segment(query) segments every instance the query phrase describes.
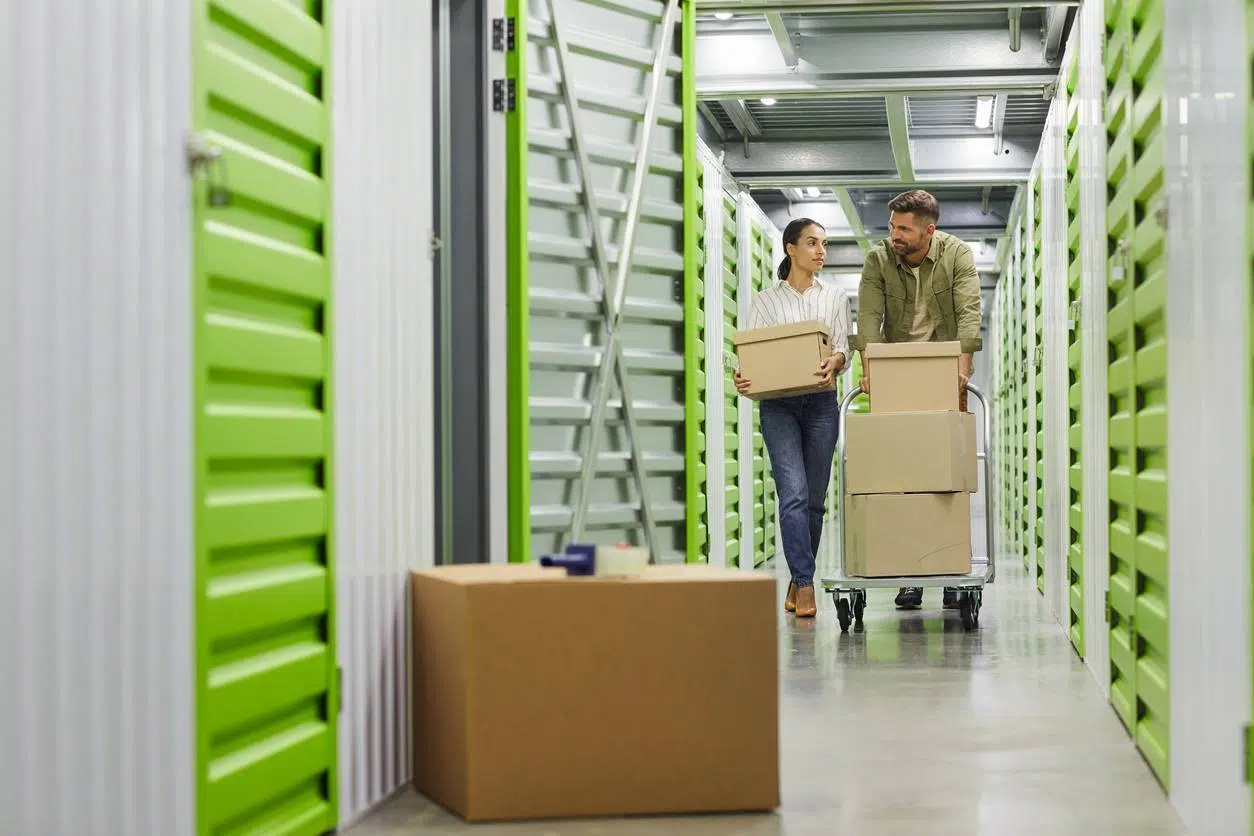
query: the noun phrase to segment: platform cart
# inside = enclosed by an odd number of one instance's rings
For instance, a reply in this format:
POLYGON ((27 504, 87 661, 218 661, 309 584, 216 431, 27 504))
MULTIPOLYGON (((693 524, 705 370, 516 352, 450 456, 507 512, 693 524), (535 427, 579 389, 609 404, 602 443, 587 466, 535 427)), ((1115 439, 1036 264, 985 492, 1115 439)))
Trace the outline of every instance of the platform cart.
POLYGON ((983 440, 983 451, 977 455, 982 462, 986 539, 986 556, 973 556, 970 574, 893 577, 855 577, 845 574, 845 455, 846 421, 850 406, 861 393, 860 388, 854 388, 843 397, 839 411, 839 433, 836 453, 839 477, 837 502, 838 518, 837 568, 834 576, 820 579, 824 591, 831 594, 842 631, 847 631, 851 624, 862 625, 868 589, 909 587, 930 588, 954 588, 958 590, 960 615, 964 629, 973 631, 978 624, 984 586, 994 582, 996 572, 993 530, 991 465, 988 456, 991 445, 988 401, 976 386, 968 384, 967 391, 980 405, 980 430, 983 440))

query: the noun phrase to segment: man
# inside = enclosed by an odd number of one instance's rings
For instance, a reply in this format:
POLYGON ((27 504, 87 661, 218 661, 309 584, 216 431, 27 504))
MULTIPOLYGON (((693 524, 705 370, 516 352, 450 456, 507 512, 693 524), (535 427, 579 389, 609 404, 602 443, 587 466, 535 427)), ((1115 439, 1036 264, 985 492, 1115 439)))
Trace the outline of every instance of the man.
MULTIPOLYGON (((966 385, 973 371, 973 354, 982 348, 981 336, 982 302, 979 279, 970 247, 958 238, 935 228, 940 216, 939 201, 927 191, 911 190, 894 197, 888 204, 890 212, 890 237, 876 244, 866 255, 859 290, 858 335, 850 340, 860 349, 873 342, 960 341, 960 409, 967 411, 966 385)), ((894 602, 900 608, 916 608, 922 605, 923 589, 915 587, 901 588, 894 602)), ((943 597, 943 607, 951 609, 958 607, 957 590, 946 588, 943 597)), ((863 351, 863 391, 871 392, 870 366, 863 351)))

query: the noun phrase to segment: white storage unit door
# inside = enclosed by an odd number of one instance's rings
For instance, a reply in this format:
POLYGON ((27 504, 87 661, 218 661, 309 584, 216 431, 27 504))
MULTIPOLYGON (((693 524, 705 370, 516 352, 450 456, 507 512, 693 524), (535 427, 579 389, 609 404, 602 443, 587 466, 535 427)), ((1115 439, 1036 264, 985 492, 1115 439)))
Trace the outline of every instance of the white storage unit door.
POLYGON ((559 549, 570 540, 650 543, 659 561, 684 561, 686 548, 684 227, 681 14, 678 0, 606 0, 528 0, 512 24, 526 33, 519 45, 526 77, 515 90, 527 147, 515 164, 524 165, 525 215, 510 280, 526 286, 525 347, 515 342, 510 349, 529 353, 524 394, 528 412, 513 419, 525 422, 527 463, 515 462, 514 500, 527 495, 528 525, 513 524, 512 559, 533 558, 559 549), (615 327, 607 327, 607 309, 622 313, 615 327), (591 185, 595 199, 585 201, 584 187, 591 185))

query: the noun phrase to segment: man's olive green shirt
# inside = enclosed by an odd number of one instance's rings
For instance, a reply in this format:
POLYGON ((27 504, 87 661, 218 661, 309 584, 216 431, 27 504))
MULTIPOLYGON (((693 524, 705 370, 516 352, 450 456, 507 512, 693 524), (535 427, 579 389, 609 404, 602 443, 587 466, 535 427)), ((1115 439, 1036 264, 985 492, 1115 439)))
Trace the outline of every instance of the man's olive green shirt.
MULTIPOLYGON (((963 354, 982 350, 981 326, 982 302, 979 279, 970 247, 959 238, 941 231, 935 231, 927 255, 919 267, 921 289, 929 317, 935 328, 933 339, 937 341, 960 341, 963 354)), ((872 247, 866 255, 858 295, 858 335, 849 337, 851 346, 860 349, 873 342, 909 342, 914 318, 916 299, 916 279, 911 269, 885 239, 872 247)))

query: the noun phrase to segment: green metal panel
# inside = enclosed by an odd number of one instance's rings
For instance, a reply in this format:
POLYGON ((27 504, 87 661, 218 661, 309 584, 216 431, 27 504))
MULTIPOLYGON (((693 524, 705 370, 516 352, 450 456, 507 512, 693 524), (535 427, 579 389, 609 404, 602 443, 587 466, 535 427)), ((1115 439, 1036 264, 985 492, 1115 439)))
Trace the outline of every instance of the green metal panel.
MULTIPOLYGON (((508 447, 508 559, 514 562, 525 562, 531 557, 530 398, 530 345, 529 285, 530 263, 527 244, 527 231, 529 227, 528 174, 528 50, 516 48, 506 53, 506 79, 515 84, 515 110, 506 112, 506 232, 507 296, 506 307, 508 447)), ((524 0, 506 0, 506 15, 514 22, 516 44, 525 44, 528 38, 529 4, 524 0)))
MULTIPOLYGON (((1082 348, 1078 306, 1080 302, 1082 267, 1080 248, 1081 230, 1079 211, 1079 142, 1077 134, 1079 119, 1079 98, 1071 95, 1067 101, 1064 154, 1066 170, 1064 198, 1068 222, 1067 240, 1068 358, 1068 447, 1069 451, 1068 490, 1068 518, 1069 538, 1067 559, 1069 611, 1068 631, 1072 644, 1081 657, 1085 655, 1084 636, 1083 483, 1082 445, 1083 439, 1082 388, 1081 374, 1082 348)), ((1068 70, 1066 83, 1068 91, 1075 91, 1078 75, 1074 60, 1068 70)))
POLYGON ((705 435, 705 402, 707 349, 705 335, 705 315, 706 293, 703 279, 705 263, 704 167, 698 159, 697 104, 695 85, 695 50, 696 16, 692 5, 681 7, 682 14, 680 52, 682 58, 681 95, 684 219, 683 251, 684 255, 684 313, 685 467, 686 531, 684 555, 687 562, 707 562, 708 556, 707 446, 705 435))
POLYGON ((1041 175, 1039 170, 1030 183, 1034 196, 1032 248, 1033 252, 1033 322, 1036 350, 1033 362, 1032 384, 1035 388, 1035 406, 1032 416, 1032 456, 1035 461, 1035 476, 1033 482, 1036 509, 1031 543, 1034 556, 1037 588, 1043 595, 1045 590, 1045 561, 1044 540, 1045 518, 1045 478, 1043 418, 1045 407, 1044 365, 1042 361, 1044 340, 1043 287, 1043 255, 1042 251, 1043 231, 1042 216, 1041 175))
POLYGON ((330 224, 329 3, 282 0, 201 0, 194 4, 194 125, 202 138, 223 150, 224 165, 195 184, 195 497, 197 589, 197 830, 201 835, 254 833, 323 834, 337 825, 336 724, 337 708, 333 569, 330 224), (229 186, 230 204, 210 206, 207 188, 213 178, 229 186))
POLYGON ((739 414, 740 396, 734 386, 734 372, 737 366, 734 337, 739 321, 739 276, 737 270, 739 243, 735 200, 722 191, 721 184, 707 184, 707 188, 717 188, 722 194, 722 289, 724 373, 724 470, 725 478, 724 497, 726 544, 729 565, 741 565, 741 560, 746 559, 742 553, 740 538, 740 525, 739 414))
POLYGON ((1165 232, 1158 213, 1165 199, 1161 45, 1163 18, 1162 0, 1113 1, 1107 4, 1107 51, 1108 221, 1110 247, 1108 309, 1110 369, 1110 632, 1112 703, 1159 780, 1169 786, 1168 606, 1166 518, 1166 361, 1165 306, 1166 272, 1165 232))
POLYGON ((1020 301, 1015 325, 1018 336, 1018 354, 1017 377, 1019 412, 1018 432, 1019 436, 1017 484, 1019 488, 1018 516, 1020 541, 1025 568, 1030 572, 1034 572, 1035 521, 1031 514, 1031 497, 1036 488, 1031 482, 1031 460, 1035 458, 1033 450, 1035 443, 1034 417, 1031 413, 1031 388, 1035 383, 1027 376, 1034 365, 1031 338, 1035 320, 1033 299, 1029 292, 1027 254, 1031 244, 1026 225, 1021 225, 1019 269, 1017 277, 1020 301))
MULTIPOLYGON (((752 471, 754 475, 753 498, 754 541, 753 546, 755 566, 761 565, 775 555, 775 517, 776 503, 773 479, 763 437, 761 433, 759 410, 753 408, 753 462, 752 471)), ((773 241, 770 233, 755 219, 751 227, 753 238, 751 246, 753 292, 757 293, 770 286, 774 279, 773 241)))

